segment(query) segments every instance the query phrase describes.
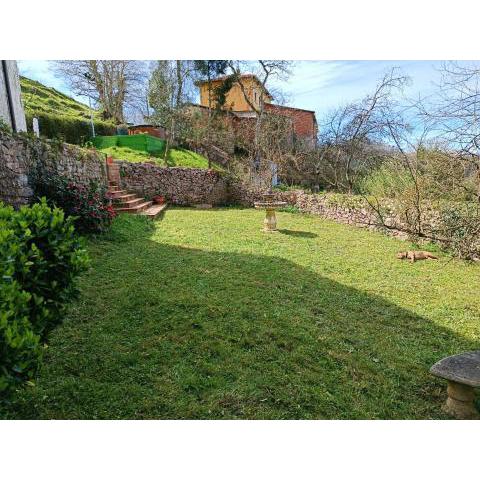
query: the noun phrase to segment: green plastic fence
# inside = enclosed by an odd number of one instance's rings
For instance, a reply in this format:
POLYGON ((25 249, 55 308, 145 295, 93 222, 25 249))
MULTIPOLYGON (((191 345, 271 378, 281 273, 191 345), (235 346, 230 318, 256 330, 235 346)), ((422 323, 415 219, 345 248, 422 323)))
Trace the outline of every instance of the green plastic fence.
POLYGON ((139 151, 144 151, 153 154, 159 154, 165 149, 165 141, 149 135, 143 134, 138 134, 136 135, 126 135, 104 136, 98 136, 93 139, 94 146, 99 149, 107 148, 116 146, 128 148, 139 151))
POLYGON ((117 137, 115 136, 97 136, 92 139, 92 142, 97 149, 101 149, 106 148, 113 147, 117 145, 117 137))

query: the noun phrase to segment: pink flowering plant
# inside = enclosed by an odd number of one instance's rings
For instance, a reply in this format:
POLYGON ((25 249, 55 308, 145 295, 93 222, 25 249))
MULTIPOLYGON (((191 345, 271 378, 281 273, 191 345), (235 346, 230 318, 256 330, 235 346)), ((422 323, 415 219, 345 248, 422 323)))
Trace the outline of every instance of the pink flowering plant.
POLYGON ((109 197, 106 188, 94 182, 87 185, 79 184, 58 176, 50 176, 47 178, 44 177, 42 183, 35 188, 37 195, 46 197, 50 203, 63 209, 66 215, 74 217, 76 230, 82 233, 101 233, 107 230, 115 216, 115 212, 113 208, 109 197))
POLYGON ((83 232, 102 232, 107 230, 115 216, 115 212, 111 204, 111 200, 105 190, 94 185, 85 186, 69 182, 66 187, 65 197, 70 200, 68 203, 70 212, 68 214, 75 216, 77 229, 83 232))

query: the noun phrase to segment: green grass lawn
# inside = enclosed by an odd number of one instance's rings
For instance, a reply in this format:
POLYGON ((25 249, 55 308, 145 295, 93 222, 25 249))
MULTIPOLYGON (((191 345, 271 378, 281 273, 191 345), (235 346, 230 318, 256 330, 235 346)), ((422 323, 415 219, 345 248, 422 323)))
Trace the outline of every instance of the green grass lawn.
POLYGON ((440 408, 446 394, 446 383, 429 375, 428 368, 443 356, 479 348, 480 332, 480 266, 446 258, 412 264, 395 259, 395 253, 408 245, 383 235, 310 216, 283 212, 278 214, 280 232, 271 236, 261 232, 263 212, 250 209, 217 209, 206 211, 176 208, 168 210, 163 219, 153 224, 139 217, 120 216, 108 237, 89 243, 93 266, 81 279, 81 298, 72 305, 64 324, 53 333, 42 370, 35 386, 26 387, 2 416, 10 418, 114 418, 211 419, 230 418, 253 419, 397 419, 445 418, 440 408))
MULTIPOLYGON (((208 159, 202 155, 184 148, 170 148, 165 160, 165 141, 149 135, 143 134, 135 135, 97 136, 93 141, 96 148, 117 160, 122 160, 132 162, 141 162, 152 161, 161 166, 199 168, 204 169, 208 168, 208 159)), ((218 170, 224 170, 219 166, 212 162, 211 168, 218 170)))
MULTIPOLYGON (((208 168, 208 160, 203 156, 192 151, 180 148, 173 148, 169 150, 167 157, 167 163, 165 163, 164 154, 158 155, 153 155, 149 153, 131 149, 126 147, 110 147, 100 150, 104 153, 118 160, 123 160, 131 162, 139 162, 154 161, 157 165, 175 167, 175 166, 195 168, 208 168)), ((212 168, 219 169, 219 168, 216 164, 212 164, 212 168)))

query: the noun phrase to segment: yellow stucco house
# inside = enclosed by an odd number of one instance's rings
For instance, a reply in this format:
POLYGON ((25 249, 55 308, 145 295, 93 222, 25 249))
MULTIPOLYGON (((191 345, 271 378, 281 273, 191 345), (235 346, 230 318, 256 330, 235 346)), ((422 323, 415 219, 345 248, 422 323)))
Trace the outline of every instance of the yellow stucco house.
MULTIPOLYGON (((230 89, 226 94, 226 99, 225 104, 222 108, 231 112, 240 119, 243 118, 255 117, 260 109, 263 100, 264 111, 270 114, 281 115, 290 119, 295 137, 307 141, 313 145, 315 145, 318 128, 314 111, 285 106, 274 104, 272 96, 255 75, 251 74, 243 74, 240 78, 241 86, 239 82, 234 83, 230 89)), ((216 108, 216 90, 224 82, 227 77, 219 77, 209 82, 205 81, 200 81, 195 84, 199 87, 200 99, 200 106, 206 108, 216 108)))
MULTIPOLYGON (((253 110, 244 97, 247 96, 249 100, 255 108, 259 108, 262 100, 262 91, 263 93, 263 103, 269 103, 274 99, 267 90, 266 90, 256 76, 252 74, 245 74, 241 76, 241 82, 246 94, 245 96, 239 83, 235 83, 226 95, 226 100, 224 108, 235 112, 249 112, 253 110)), ((226 77, 220 77, 211 81, 210 84, 206 81, 196 83, 200 91, 200 104, 205 107, 215 108, 215 91, 224 81, 226 77)))

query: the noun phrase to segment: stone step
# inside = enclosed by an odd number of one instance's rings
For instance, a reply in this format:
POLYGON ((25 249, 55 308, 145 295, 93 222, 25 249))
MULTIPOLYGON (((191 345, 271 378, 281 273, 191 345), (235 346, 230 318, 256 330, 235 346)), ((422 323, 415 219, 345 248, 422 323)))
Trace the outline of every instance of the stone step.
POLYGON ((143 198, 144 202, 134 206, 135 207, 115 207, 114 205, 114 210, 118 213, 138 213, 142 212, 153 204, 153 202, 151 201, 145 201, 143 198))
POLYGON ((119 191, 112 192, 108 192, 111 197, 115 199, 121 197, 125 195, 128 195, 128 192, 125 190, 117 190, 119 191))
POLYGON ((137 194, 126 194, 122 195, 113 197, 116 203, 119 202, 124 202, 132 200, 138 198, 140 198, 135 195, 137 194))
POLYGON ((154 204, 149 207, 145 210, 140 213, 152 219, 155 219, 162 214, 162 213, 167 207, 167 203, 163 203, 165 204, 154 204))
POLYGON ((122 208, 131 208, 139 205, 147 201, 143 198, 135 197, 135 195, 133 199, 123 200, 119 202, 115 202, 115 207, 122 208))

